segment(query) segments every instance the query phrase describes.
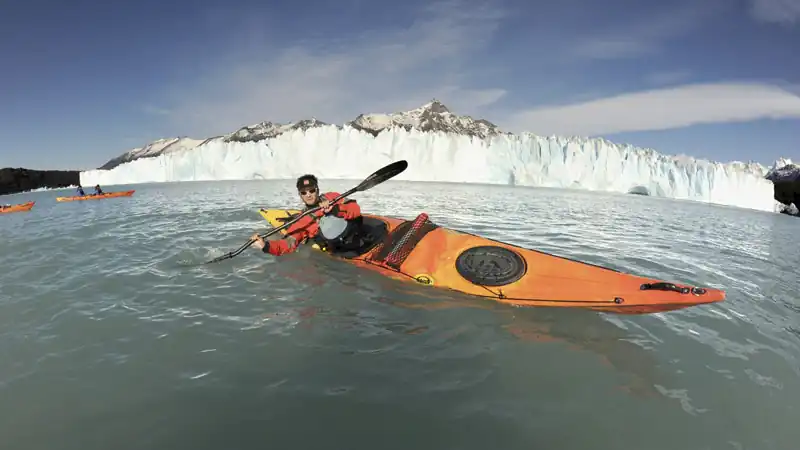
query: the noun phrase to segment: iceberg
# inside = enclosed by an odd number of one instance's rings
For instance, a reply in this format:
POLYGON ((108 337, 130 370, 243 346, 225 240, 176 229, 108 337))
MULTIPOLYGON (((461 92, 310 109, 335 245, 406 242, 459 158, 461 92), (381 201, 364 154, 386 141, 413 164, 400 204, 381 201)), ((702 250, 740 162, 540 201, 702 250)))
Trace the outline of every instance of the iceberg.
POLYGON ((649 149, 613 143, 601 138, 539 136, 529 133, 513 134, 501 131, 489 121, 454 114, 435 100, 414 110, 390 114, 363 114, 343 125, 332 125, 313 119, 287 124, 262 123, 245 127, 227 135, 200 140, 185 138, 158 141, 115 158, 100 169, 80 172, 82 185, 110 185, 161 182, 264 179, 291 179, 306 173, 315 173, 319 178, 359 180, 382 166, 401 159, 408 160, 409 168, 395 179, 409 181, 472 183, 568 188, 658 196, 776 212, 773 183, 766 176, 768 169, 756 163, 720 163, 683 156, 668 156, 649 149))

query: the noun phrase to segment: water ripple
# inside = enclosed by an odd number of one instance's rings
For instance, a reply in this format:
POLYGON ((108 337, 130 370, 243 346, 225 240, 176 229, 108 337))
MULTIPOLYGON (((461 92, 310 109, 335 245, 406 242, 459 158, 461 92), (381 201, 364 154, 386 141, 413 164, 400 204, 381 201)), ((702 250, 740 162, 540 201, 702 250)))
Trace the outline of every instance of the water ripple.
MULTIPOLYGON (((250 413, 275 402, 286 412, 298 407, 282 398, 298 399, 319 409, 304 409, 305 415, 320 422, 327 400, 367 419, 382 414, 363 405, 389 405, 394 412, 385 419, 413 422, 427 408, 439 408, 441 417, 427 419, 443 427, 455 419, 479 436, 522 435, 530 443, 562 442, 566 448, 583 448, 578 435, 561 432, 579 421, 586 424, 581 436, 628 435, 629 424, 656 438, 645 442, 634 439, 601 448, 665 448, 666 434, 652 422, 685 430, 687 448, 788 448, 797 418, 790 410, 800 399, 800 304, 797 272, 800 254, 787 250, 800 222, 783 216, 662 199, 559 190, 394 182, 357 195, 364 211, 410 218, 424 210, 437 224, 641 275, 726 289, 729 298, 723 303, 662 314, 634 317, 548 309, 520 310, 469 297, 398 283, 306 250, 277 259, 249 250, 229 261, 204 266, 202 262, 235 249, 267 226, 256 209, 296 205, 296 195, 281 182, 219 182, 137 186, 135 197, 82 204, 56 204, 50 192, 31 193, 38 206, 29 213, 1 217, 0 238, 0 392, 7 393, 17 426, 0 424, 0 432, 33 448, 37 438, 22 431, 51 423, 73 423, 102 409, 138 405, 137 391, 174 399, 175 404, 155 408, 189 412, 175 392, 209 395, 223 391, 238 402, 261 401, 250 413), (71 418, 53 415, 58 397, 80 411, 71 418), (758 423, 772 423, 771 447, 758 423), (601 414, 610 401, 615 405, 615 415, 601 414), (640 404, 639 395, 662 402, 640 404), (147 386, 128 390, 118 383, 147 386)), ((342 192, 352 186, 339 180, 329 187, 342 192)), ((275 430, 292 427, 279 421, 272 411, 275 430)), ((145 418, 128 416, 128 428, 145 418)), ((176 412, 171 422, 183 423, 176 412)))

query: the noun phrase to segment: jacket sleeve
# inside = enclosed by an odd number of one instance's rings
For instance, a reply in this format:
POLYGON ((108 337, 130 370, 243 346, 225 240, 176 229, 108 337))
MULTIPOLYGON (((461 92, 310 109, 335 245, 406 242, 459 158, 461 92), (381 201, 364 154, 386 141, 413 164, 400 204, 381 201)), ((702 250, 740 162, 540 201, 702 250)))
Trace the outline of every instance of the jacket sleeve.
POLYGON ((294 236, 290 235, 283 238, 275 240, 268 241, 267 253, 278 256, 295 251, 301 241, 297 239, 294 236))
POLYGON ((276 256, 278 256, 295 251, 302 242, 311 237, 308 231, 308 225, 305 226, 291 227, 285 237, 276 240, 268 241, 269 244, 266 252, 276 256))
MULTIPOLYGON (((335 203, 331 211, 332 214, 338 217, 348 220, 358 218, 361 214, 361 208, 355 200, 347 199, 342 199, 335 203)), ((326 194, 326 198, 333 200, 341 194, 334 192, 326 194)))

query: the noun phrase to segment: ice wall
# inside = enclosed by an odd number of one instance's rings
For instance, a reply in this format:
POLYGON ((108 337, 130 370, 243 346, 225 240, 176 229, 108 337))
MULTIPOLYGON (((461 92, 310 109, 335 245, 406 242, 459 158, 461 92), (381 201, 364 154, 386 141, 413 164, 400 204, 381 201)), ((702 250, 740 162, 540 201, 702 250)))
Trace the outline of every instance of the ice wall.
POLYGON ((485 140, 460 135, 399 129, 387 130, 375 136, 347 127, 328 126, 289 132, 268 140, 242 143, 226 143, 221 139, 211 140, 193 149, 125 163, 111 170, 93 170, 80 173, 83 186, 206 180, 267 179, 294 178, 305 173, 314 173, 321 178, 341 178, 359 180, 386 164, 403 158, 409 162, 409 168, 396 180, 461 182, 574 188, 601 191, 646 193, 650 195, 736 206, 774 212, 773 186, 759 166, 736 163, 722 164, 682 157, 665 156, 654 151, 616 144, 600 139, 545 137, 530 134, 494 136, 485 140))

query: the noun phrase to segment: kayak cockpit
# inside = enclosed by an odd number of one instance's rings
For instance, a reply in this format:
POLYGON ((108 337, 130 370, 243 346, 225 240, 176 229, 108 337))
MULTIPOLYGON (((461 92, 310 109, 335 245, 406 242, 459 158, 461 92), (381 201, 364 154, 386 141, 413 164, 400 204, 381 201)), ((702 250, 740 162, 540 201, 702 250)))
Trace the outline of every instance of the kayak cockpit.
POLYGON ((343 251, 339 251, 332 253, 336 256, 349 259, 363 255, 385 240, 389 233, 388 226, 386 222, 378 218, 366 216, 361 216, 360 233, 363 239, 363 245, 354 250, 343 251))

